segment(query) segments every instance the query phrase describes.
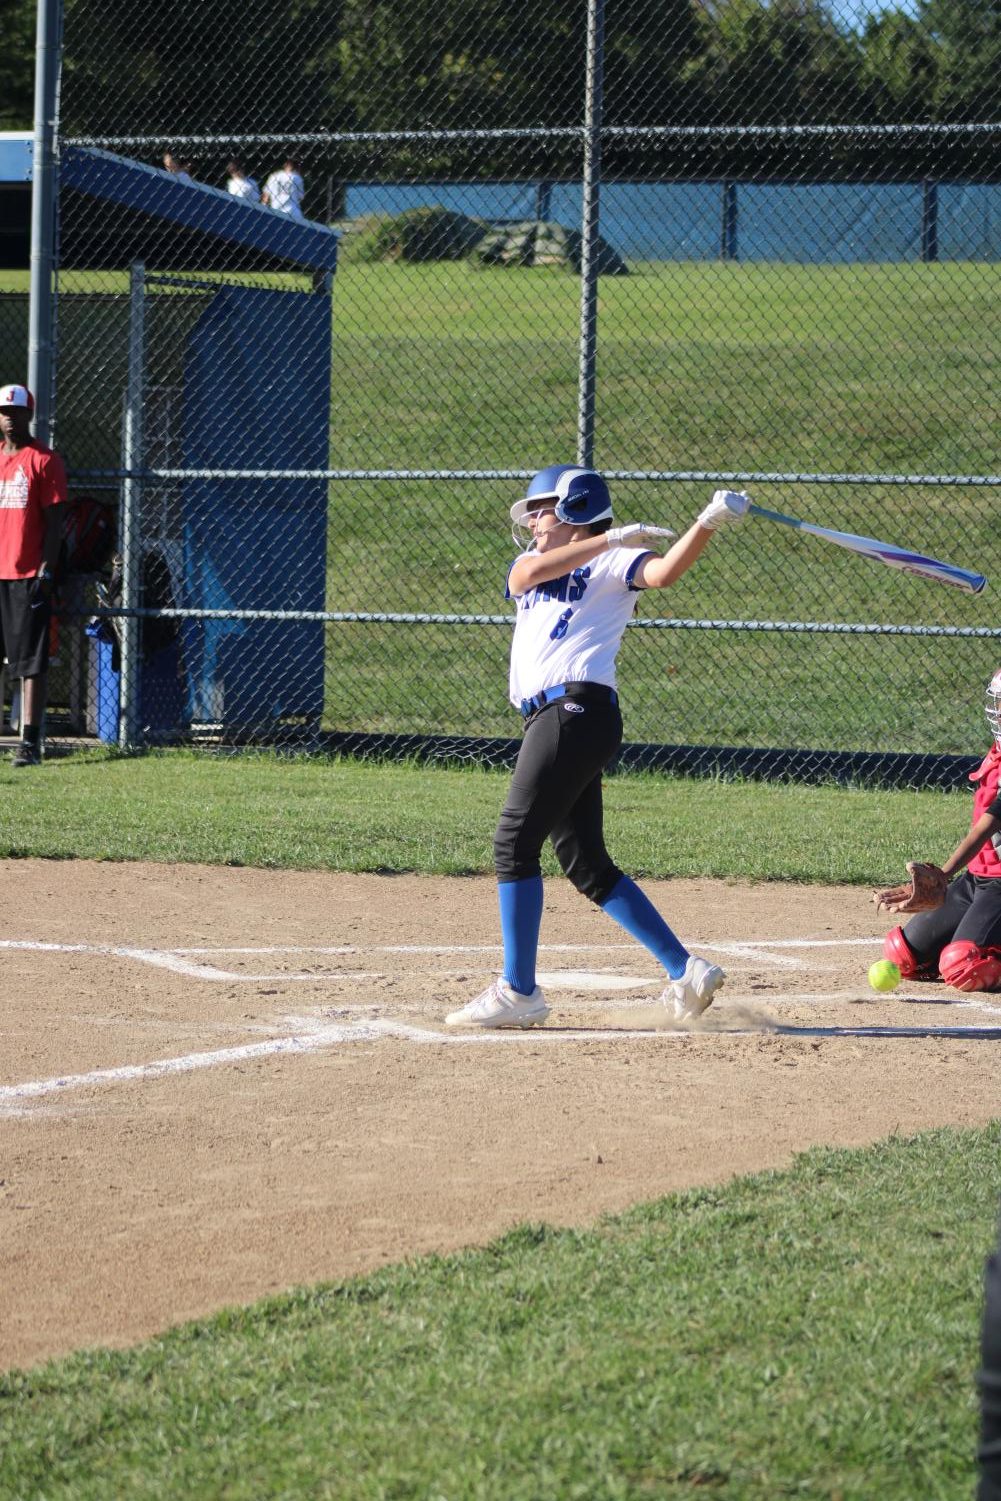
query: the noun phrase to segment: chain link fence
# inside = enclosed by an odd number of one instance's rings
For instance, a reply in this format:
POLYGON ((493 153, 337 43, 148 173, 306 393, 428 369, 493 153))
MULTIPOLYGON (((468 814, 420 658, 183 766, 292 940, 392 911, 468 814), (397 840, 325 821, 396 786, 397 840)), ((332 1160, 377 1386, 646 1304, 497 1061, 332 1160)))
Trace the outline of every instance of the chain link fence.
MULTIPOLYGON (((509 760, 519 725, 506 699, 508 507, 529 475, 554 461, 592 464, 609 478, 618 517, 685 527, 717 485, 745 488, 763 505, 842 530, 873 535, 987 574, 992 586, 974 597, 869 562, 760 519, 721 539, 674 589, 642 597, 619 658, 630 762, 708 772, 952 782, 986 746, 981 689, 1001 659, 992 587, 1001 570, 997 314, 1001 244, 1001 16, 986 0, 924 0, 880 8, 806 0, 618 1, 555 0, 540 10, 428 0, 426 5, 202 0, 159 29, 152 12, 108 0, 66 0, 60 141, 55 444, 66 454, 73 486, 115 507, 123 566, 70 592, 50 697, 49 750, 86 741, 278 746, 509 760)), ((3 327, 25 318, 24 298, 0 298, 3 327)))

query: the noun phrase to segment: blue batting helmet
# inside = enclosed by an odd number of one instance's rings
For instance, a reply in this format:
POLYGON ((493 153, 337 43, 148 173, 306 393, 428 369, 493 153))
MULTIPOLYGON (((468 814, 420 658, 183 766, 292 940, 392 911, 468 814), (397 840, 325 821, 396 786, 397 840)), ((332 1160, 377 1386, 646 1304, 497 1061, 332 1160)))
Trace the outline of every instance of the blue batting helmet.
POLYGON ((542 503, 553 501, 556 519, 567 524, 583 526, 612 518, 612 503, 607 485, 601 476, 595 472, 575 465, 552 465, 536 474, 529 484, 525 496, 513 505, 510 512, 514 525, 524 525, 528 515, 542 503))

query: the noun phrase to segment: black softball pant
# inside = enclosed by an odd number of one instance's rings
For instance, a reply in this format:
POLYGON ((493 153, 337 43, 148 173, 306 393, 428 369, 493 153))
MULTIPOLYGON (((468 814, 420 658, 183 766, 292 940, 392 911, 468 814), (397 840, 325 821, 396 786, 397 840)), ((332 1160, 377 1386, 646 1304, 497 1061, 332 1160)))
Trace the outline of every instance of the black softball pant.
POLYGON ((982 948, 1001 946, 1001 878, 974 876, 967 871, 950 883, 943 906, 929 912, 917 914, 907 922, 903 930, 907 942, 919 963, 937 962, 943 948, 953 941, 967 940, 982 948))
POLYGON ((597 904, 605 900, 623 874, 611 860, 604 843, 601 775, 622 744, 622 718, 617 704, 567 697, 545 706, 528 720, 508 796, 498 824, 494 844, 495 869, 499 882, 516 881, 540 875, 540 854, 546 839, 550 837, 561 867, 575 887, 597 904))

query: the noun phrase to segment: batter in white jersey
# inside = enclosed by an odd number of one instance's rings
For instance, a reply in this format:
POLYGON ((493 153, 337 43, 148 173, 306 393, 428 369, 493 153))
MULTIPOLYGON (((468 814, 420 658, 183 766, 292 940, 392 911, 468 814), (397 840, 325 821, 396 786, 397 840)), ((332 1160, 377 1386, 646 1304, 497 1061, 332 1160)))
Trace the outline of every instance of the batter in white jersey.
POLYGON ((510 665, 510 698, 515 707, 541 690, 566 681, 589 681, 616 687, 616 657, 623 632, 636 607, 639 586, 634 582, 640 562, 653 555, 646 549, 615 547, 562 577, 535 585, 519 598, 510 665))
POLYGON ((512 523, 526 532, 531 544, 510 567, 506 591, 517 607, 510 668, 510 698, 525 720, 525 734, 493 844, 504 952, 504 972, 482 994, 446 1018, 449 1026, 488 1028, 533 1026, 549 1015, 535 972, 544 897, 540 858, 543 844, 550 838, 561 868, 573 883, 661 962, 668 982, 661 998, 676 1019, 695 1017, 707 1008, 725 977, 721 968, 688 952, 639 887, 614 864, 604 843, 601 775, 622 744, 622 722, 616 686, 616 656, 639 590, 668 587, 696 562, 717 528, 744 520, 751 502, 742 492, 718 491, 689 528, 662 556, 647 545, 674 533, 641 522, 614 527, 608 486, 597 473, 569 464, 541 470, 511 510, 512 523))

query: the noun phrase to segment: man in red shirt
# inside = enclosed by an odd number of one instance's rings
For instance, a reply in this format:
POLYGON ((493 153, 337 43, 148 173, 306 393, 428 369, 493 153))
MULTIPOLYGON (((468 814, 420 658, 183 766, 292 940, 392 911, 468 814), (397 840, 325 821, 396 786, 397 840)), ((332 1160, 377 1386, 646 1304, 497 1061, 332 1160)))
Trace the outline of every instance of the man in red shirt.
POLYGON ((11 758, 14 766, 36 765, 41 761, 40 734, 46 698, 53 582, 62 538, 62 514, 58 508, 67 500, 67 481, 62 457, 30 436, 30 425, 34 410, 34 398, 23 384, 0 385, 0 626, 9 675, 21 679, 21 742, 11 758))

